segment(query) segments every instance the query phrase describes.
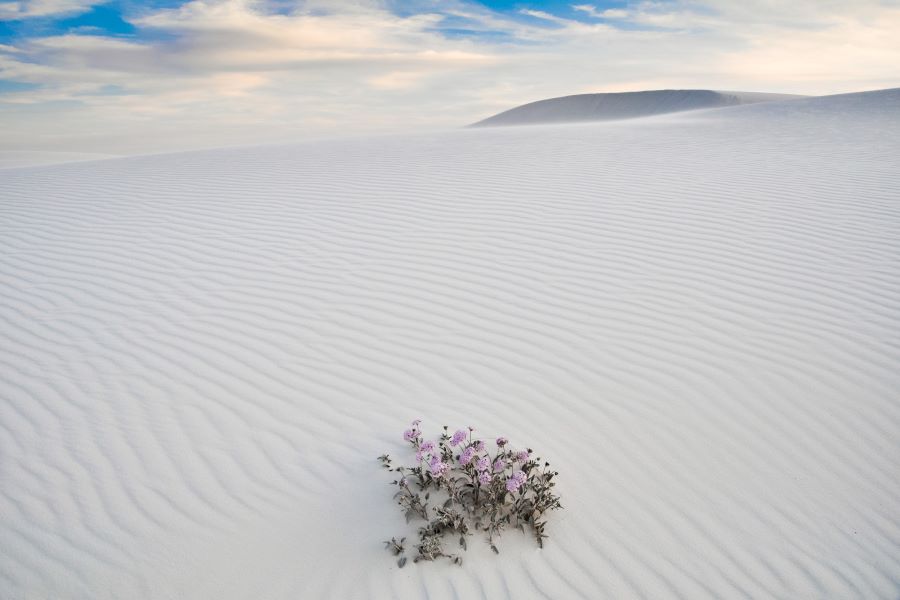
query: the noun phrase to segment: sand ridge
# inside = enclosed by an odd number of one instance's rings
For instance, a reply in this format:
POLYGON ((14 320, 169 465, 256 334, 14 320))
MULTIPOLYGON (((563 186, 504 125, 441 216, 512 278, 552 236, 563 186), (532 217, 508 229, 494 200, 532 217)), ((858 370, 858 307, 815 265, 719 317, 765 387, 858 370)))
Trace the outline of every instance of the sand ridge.
POLYGON ((540 100, 515 107, 474 123, 469 127, 480 127, 619 120, 705 109, 803 98, 797 95, 751 92, 727 92, 702 90, 656 90, 633 92, 587 93, 540 100))

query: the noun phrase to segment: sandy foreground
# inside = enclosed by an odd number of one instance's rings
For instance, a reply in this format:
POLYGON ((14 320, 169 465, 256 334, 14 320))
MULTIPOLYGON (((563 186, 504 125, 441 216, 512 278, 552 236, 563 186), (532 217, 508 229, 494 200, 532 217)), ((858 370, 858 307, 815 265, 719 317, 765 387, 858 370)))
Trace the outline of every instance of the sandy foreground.
POLYGON ((898 598, 900 583, 900 89, 866 94, 747 106, 611 123, 478 130, 147 156, 0 170, 0 599, 587 598, 898 598), (499 557, 474 538, 461 568, 442 563, 397 567, 381 541, 415 531, 404 524, 376 458, 383 451, 404 458, 402 429, 419 417, 427 434, 471 424, 484 436, 507 435, 515 447, 531 446, 554 463, 565 510, 551 516, 543 551, 516 531, 504 535, 499 557))

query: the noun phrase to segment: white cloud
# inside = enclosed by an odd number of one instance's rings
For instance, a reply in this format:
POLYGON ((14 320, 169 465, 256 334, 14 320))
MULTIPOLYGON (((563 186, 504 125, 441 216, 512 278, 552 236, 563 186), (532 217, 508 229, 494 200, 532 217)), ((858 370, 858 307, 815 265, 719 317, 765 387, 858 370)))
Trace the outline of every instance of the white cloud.
POLYGON ((900 86, 900 43, 897 36, 900 31, 900 8, 880 12, 864 20, 834 16, 823 26, 787 35, 775 35, 765 29, 752 32, 746 36, 747 47, 721 55, 721 67, 757 87, 771 80, 794 80, 800 85, 815 88, 832 83, 838 73, 861 88, 900 86))
POLYGON ((558 23, 567 23, 571 21, 543 11, 528 9, 520 9, 518 13, 548 21, 558 23))
POLYGON ((17 2, 0 2, 0 21, 7 20, 16 20, 55 15, 74 14, 85 12, 94 5, 101 4, 103 0, 21 0, 17 2))
POLYGON ((601 17, 609 19, 623 19, 628 18, 629 14, 627 10, 619 9, 608 9, 599 14, 601 17))
POLYGON ((422 85, 424 79, 428 77, 428 73, 423 71, 395 71, 372 77, 368 79, 368 83, 374 87, 383 90, 407 90, 422 85))
POLYGON ((596 6, 584 4, 585 5, 571 5, 571 8, 577 11, 584 12, 590 16, 596 18, 600 18, 601 15, 596 6))
POLYGON ((581 5, 573 5, 571 6, 574 10, 586 13, 590 17, 598 19, 626 19, 629 15, 629 11, 622 9, 606 9, 602 11, 598 10, 594 5, 583 4, 581 5))

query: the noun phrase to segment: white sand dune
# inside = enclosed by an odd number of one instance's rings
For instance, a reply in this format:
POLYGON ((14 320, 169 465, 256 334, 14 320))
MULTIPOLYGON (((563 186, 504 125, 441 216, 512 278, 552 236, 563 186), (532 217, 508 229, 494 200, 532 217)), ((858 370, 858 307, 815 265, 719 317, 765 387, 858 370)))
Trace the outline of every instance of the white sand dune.
POLYGON ((61 152, 18 150, 0 150, 0 169, 15 168, 85 161, 98 160, 114 157, 112 155, 95 153, 75 152, 61 152))
POLYGON ((619 120, 687 111, 802 98, 804 96, 751 92, 726 92, 707 90, 654 90, 635 92, 580 94, 542 100, 518 106, 487 118, 471 125, 471 127, 501 126, 572 122, 619 120))
POLYGON ((429 135, 161 155, 2 171, 0 184, 0 598, 109 599, 485 598, 835 598, 896 599, 900 593, 900 116, 896 90, 870 96, 793 102, 789 119, 776 104, 711 111, 706 116, 592 124, 468 130, 429 135), (505 534, 498 558, 474 539, 462 568, 440 563, 397 568, 380 541, 407 531, 375 457, 385 451, 402 456, 401 429, 417 416, 429 431, 468 424, 537 449, 559 469, 564 510, 552 516, 543 551, 515 531, 505 534))
POLYGON ((760 117, 771 121, 775 116, 782 120, 772 122, 780 127, 785 119, 817 117, 822 124, 824 117, 836 121, 829 126, 834 126, 846 119, 884 121, 888 127, 894 124, 900 111, 900 88, 814 97, 806 97, 761 103, 752 103, 720 109, 700 112, 697 114, 719 116, 730 119, 760 117))

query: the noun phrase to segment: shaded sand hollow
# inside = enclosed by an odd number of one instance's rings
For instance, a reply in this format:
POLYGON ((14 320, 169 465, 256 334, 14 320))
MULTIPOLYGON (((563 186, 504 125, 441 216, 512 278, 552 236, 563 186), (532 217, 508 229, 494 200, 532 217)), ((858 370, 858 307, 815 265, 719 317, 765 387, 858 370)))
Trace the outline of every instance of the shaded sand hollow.
POLYGON ((760 104, 614 123, 507 128, 136 157, 0 170, 0 599, 16 599, 577 598, 898 598, 900 589, 900 92, 760 104), (413 418, 423 418, 426 433, 472 424, 485 436, 507 435, 515 447, 530 445, 555 463, 565 510, 551 517, 543 551, 515 531, 505 534, 497 558, 474 539, 461 569, 444 563, 397 567, 380 542, 407 530, 375 458, 384 451, 404 457, 401 432, 413 418))

